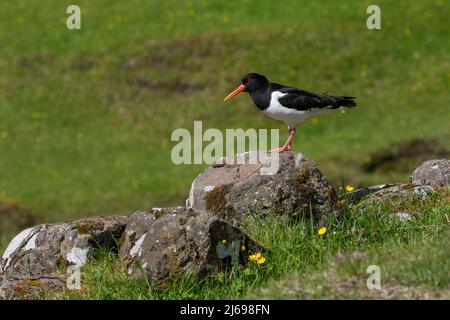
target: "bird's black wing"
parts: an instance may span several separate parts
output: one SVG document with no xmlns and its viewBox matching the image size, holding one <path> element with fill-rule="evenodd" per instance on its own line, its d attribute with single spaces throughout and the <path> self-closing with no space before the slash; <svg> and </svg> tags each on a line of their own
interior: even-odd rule
<svg viewBox="0 0 450 320">
<path fill-rule="evenodd" d="M 313 109 L 333 109 L 343 107 L 354 107 L 356 104 L 353 97 L 342 96 L 334 96 L 326 94 L 318 94 L 306 91 L 298 88 L 288 87 L 277 84 L 272 84 L 272 88 L 282 93 L 287 93 L 278 99 L 279 103 L 286 107 L 302 111 Z"/>
</svg>

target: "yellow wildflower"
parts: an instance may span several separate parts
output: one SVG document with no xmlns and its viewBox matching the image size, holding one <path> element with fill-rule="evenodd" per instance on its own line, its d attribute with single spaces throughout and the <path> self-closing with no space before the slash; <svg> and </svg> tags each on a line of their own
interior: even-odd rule
<svg viewBox="0 0 450 320">
<path fill-rule="evenodd" d="M 241 247 L 241 251 L 245 251 L 246 249 L 245 245 L 242 245 Z"/>
<path fill-rule="evenodd" d="M 264 264 L 266 260 L 266 258 L 262 256 L 261 257 L 257 259 L 257 263 L 260 264 Z"/>
<path fill-rule="evenodd" d="M 354 187 L 350 185 L 347 185 L 345 188 L 346 191 L 348 192 L 352 192 L 354 189 Z"/>
<path fill-rule="evenodd" d="M 327 228 L 326 227 L 322 227 L 318 230 L 318 234 L 321 236 L 323 235 L 327 232 Z"/>
<path fill-rule="evenodd" d="M 262 256 L 260 252 L 258 252 L 258 253 L 250 255 L 248 258 L 248 260 L 252 261 L 256 261 L 262 257 Z"/>
<path fill-rule="evenodd" d="M 249 261 L 254 261 L 258 263 L 259 264 L 264 264 L 266 262 L 266 258 L 259 252 L 258 253 L 250 255 L 248 258 Z"/>
</svg>

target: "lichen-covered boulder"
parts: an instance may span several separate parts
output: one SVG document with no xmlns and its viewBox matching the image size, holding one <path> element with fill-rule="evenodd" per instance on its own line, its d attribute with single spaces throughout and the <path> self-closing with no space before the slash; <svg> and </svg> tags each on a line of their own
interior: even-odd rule
<svg viewBox="0 0 450 320">
<path fill-rule="evenodd" d="M 55 292 L 62 291 L 66 282 L 63 277 L 54 275 L 55 276 L 40 276 L 36 277 L 18 276 L 10 279 L 6 279 L 0 283 L 0 299 L 9 300 L 13 300 L 32 299 L 41 296 L 46 292 Z"/>
<path fill-rule="evenodd" d="M 20 276 L 40 276 L 53 274 L 60 265 L 75 265 L 81 267 L 85 264 L 95 248 L 103 247 L 112 250 L 118 250 L 118 240 L 124 231 L 127 221 L 127 217 L 112 216 L 110 217 L 92 217 L 66 223 L 46 224 L 38 225 L 24 230 L 13 238 L 0 260 L 0 273 L 5 278 Z"/>
<path fill-rule="evenodd" d="M 412 174 L 411 179 L 411 183 L 418 185 L 430 185 L 434 186 L 437 185 L 446 186 L 450 185 L 450 160 L 446 159 L 441 159 L 439 160 L 432 160 L 426 161 L 416 168 Z"/>
<path fill-rule="evenodd" d="M 124 235 L 124 242 L 120 251 L 120 256 L 127 265 L 129 274 L 137 278 L 146 277 L 158 285 L 176 274 L 187 273 L 197 275 L 203 275 L 226 269 L 233 265 L 246 264 L 248 255 L 252 252 L 261 252 L 265 249 L 253 241 L 239 229 L 211 215 L 180 207 L 163 209 L 155 208 L 148 212 L 137 212 L 130 217 Z"/>
<path fill-rule="evenodd" d="M 266 172 L 262 173 L 261 168 L 266 164 L 245 161 L 244 157 L 255 158 L 256 152 L 250 152 L 231 158 L 221 159 L 215 164 L 204 171 L 196 178 L 191 187 L 189 199 L 187 201 L 187 207 L 192 208 L 198 211 L 208 212 L 234 224 L 239 224 L 250 210 L 262 216 L 273 214 L 283 219 L 313 216 L 316 223 L 331 214 L 339 218 L 341 211 L 334 189 L 320 171 L 315 163 L 306 159 L 300 154 L 286 152 L 279 154 L 278 165 L 270 174 Z"/>
</svg>

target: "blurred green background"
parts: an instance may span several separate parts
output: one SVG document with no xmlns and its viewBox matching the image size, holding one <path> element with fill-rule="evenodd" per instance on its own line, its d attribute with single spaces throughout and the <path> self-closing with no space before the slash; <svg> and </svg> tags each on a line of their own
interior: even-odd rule
<svg viewBox="0 0 450 320">
<path fill-rule="evenodd" d="M 82 15 L 81 30 L 67 30 L 66 25 L 66 9 L 73 1 L 2 0 L 0 16 L 0 213 L 2 235 L 32 223 L 55 221 L 90 215 L 129 214 L 138 209 L 184 203 L 192 181 L 205 166 L 172 164 L 170 135 L 175 128 L 192 129 L 194 120 L 203 120 L 203 128 L 280 128 L 281 141 L 288 134 L 285 125 L 260 114 L 248 96 L 241 95 L 226 104 L 222 101 L 225 95 L 237 86 L 243 74 L 253 71 L 267 75 L 270 80 L 295 86 L 312 91 L 357 96 L 358 107 L 346 113 L 331 112 L 300 125 L 293 149 L 316 161 L 335 186 L 346 184 L 358 186 L 407 180 L 412 168 L 421 159 L 448 156 L 450 132 L 450 60 L 449 2 L 441 0 L 413 1 L 376 1 L 381 8 L 382 30 L 366 29 L 366 8 L 372 1 L 171 1 L 136 1 L 77 0 Z"/>
</svg>

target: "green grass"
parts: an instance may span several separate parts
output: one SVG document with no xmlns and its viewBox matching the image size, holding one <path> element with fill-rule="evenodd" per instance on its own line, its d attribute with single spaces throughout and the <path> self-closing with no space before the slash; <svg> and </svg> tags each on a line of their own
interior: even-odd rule
<svg viewBox="0 0 450 320">
<path fill-rule="evenodd" d="M 82 10 L 82 31 L 68 31 L 65 26 L 67 1 L 4 0 L 0 12 L 0 123 L 0 212 L 9 202 L 31 211 L 37 222 L 51 222 L 92 215 L 128 214 L 136 210 L 185 203 L 192 180 L 204 169 L 204 165 L 174 165 L 169 158 L 174 143 L 169 140 L 173 130 L 182 127 L 192 130 L 193 120 L 203 120 L 203 128 L 280 128 L 282 138 L 287 132 L 285 126 L 259 113 L 247 96 L 240 96 L 228 103 L 222 103 L 223 97 L 238 84 L 241 76 L 251 70 L 265 74 L 273 81 L 294 85 L 309 90 L 358 97 L 358 107 L 345 115 L 329 113 L 300 126 L 293 148 L 316 162 L 334 185 L 349 184 L 358 186 L 407 180 L 416 158 L 408 159 L 407 166 L 385 171 L 365 172 L 362 167 L 372 154 L 415 138 L 435 139 L 448 149 L 449 145 L 450 50 L 449 7 L 443 0 L 407 1 L 377 1 L 382 9 L 382 30 L 372 31 L 365 28 L 367 1 L 285 1 L 282 6 L 273 1 L 221 1 L 87 1 L 76 1 Z M 282 278 L 292 267 L 280 260 L 280 265 L 245 272 L 235 271 L 231 279 L 222 274 L 223 282 L 231 286 L 217 286 L 217 277 L 200 284 L 195 280 L 183 279 L 166 292 L 149 291 L 147 285 L 133 283 L 119 272 L 114 278 L 97 279 L 95 269 L 112 267 L 107 254 L 88 274 L 93 291 L 85 294 L 91 297 L 136 297 L 173 298 L 184 294 L 189 297 L 239 297 L 248 289 L 264 286 L 271 278 Z M 328 239 L 301 241 L 306 235 L 301 227 L 272 226 L 282 235 L 272 244 L 265 227 L 249 231 L 258 239 L 282 250 L 273 253 L 272 262 L 288 252 L 299 260 L 288 260 L 296 271 L 313 273 L 326 262 L 326 255 L 339 249 L 352 250 L 362 244 L 354 239 L 349 242 Z M 388 226 L 389 236 L 368 240 L 374 246 L 403 247 L 403 240 Z M 0 224 L 0 249 L 23 226 L 14 224 L 5 227 Z M 429 225 L 442 225 L 441 214 L 427 213 Z M 112 288 L 111 282 L 121 280 L 123 285 Z M 433 237 L 432 230 L 417 228 Z"/>
<path fill-rule="evenodd" d="M 428 240 L 413 242 L 401 248 L 383 248 L 368 255 L 357 250 L 351 253 L 337 255 L 328 265 L 307 275 L 299 273 L 275 281 L 271 281 L 262 289 L 254 289 L 245 297 L 251 299 L 450 299 L 450 276 L 448 271 L 450 266 L 450 260 L 448 256 L 448 248 L 450 244 L 450 234 Z M 370 274 L 367 270 L 368 266 L 380 266 L 381 290 L 368 290 L 366 282 Z"/>
<path fill-rule="evenodd" d="M 170 152 L 175 143 L 170 141 L 171 132 L 178 127 L 192 128 L 193 120 L 202 120 L 205 128 L 280 128 L 282 139 L 287 132 L 283 125 L 260 114 L 247 96 L 240 96 L 228 104 L 222 102 L 223 97 L 238 84 L 241 75 L 249 71 L 260 71 L 274 81 L 296 85 L 309 90 L 357 96 L 359 107 L 344 116 L 337 112 L 320 116 L 319 121 L 302 124 L 294 148 L 317 162 L 334 183 L 344 182 L 359 185 L 407 179 L 407 172 L 363 173 L 359 165 L 371 152 L 408 139 L 434 137 L 448 146 L 450 64 L 447 58 L 450 41 L 447 19 L 450 7 L 439 1 L 382 1 L 382 31 L 369 31 L 365 27 L 367 1 L 347 1 L 343 4 L 324 1 L 287 1 L 283 7 L 272 1 L 259 1 L 257 7 L 250 1 L 233 2 L 213 1 L 167 1 L 163 3 L 87 1 L 78 1 L 82 9 L 82 31 L 68 31 L 65 27 L 66 2 L 18 0 L 4 2 L 0 15 L 0 38 L 5 45 L 0 48 L 0 154 L 1 181 L 0 198 L 16 201 L 31 209 L 41 222 L 99 214 L 128 214 L 137 209 L 184 203 L 191 181 L 205 166 L 171 164 Z"/>
<path fill-rule="evenodd" d="M 374 205 L 361 205 L 351 208 L 345 208 L 343 221 L 330 223 L 327 233 L 323 236 L 302 223 L 282 223 L 275 219 L 252 218 L 244 229 L 254 238 L 273 251 L 265 256 L 267 261 L 263 264 L 251 263 L 245 268 L 236 267 L 229 273 L 221 273 L 202 279 L 187 275 L 175 277 L 163 287 L 157 287 L 147 282 L 134 280 L 127 275 L 126 269 L 114 254 L 101 251 L 98 259 L 87 266 L 82 275 L 82 291 L 69 291 L 55 297 L 67 299 L 196 299 L 279 298 L 374 298 L 387 297 L 385 291 L 376 296 L 366 288 L 366 268 L 373 264 L 380 265 L 382 272 L 382 289 L 388 292 L 402 287 L 407 293 L 414 293 L 415 298 L 425 298 L 431 292 L 433 297 L 447 294 L 450 286 L 448 245 L 450 241 L 448 230 L 450 218 L 450 196 L 445 192 L 421 201 L 412 199 L 385 202 Z M 411 212 L 415 219 L 402 223 L 393 216 L 398 210 Z M 368 256 L 361 259 L 341 259 L 355 251 L 363 252 Z M 346 289 L 345 283 L 350 282 L 354 285 Z M 328 269 L 332 270 L 327 273 L 319 272 Z M 341 260 L 336 268 L 336 259 Z M 56 298 L 51 295 L 45 298 Z"/>
</svg>

